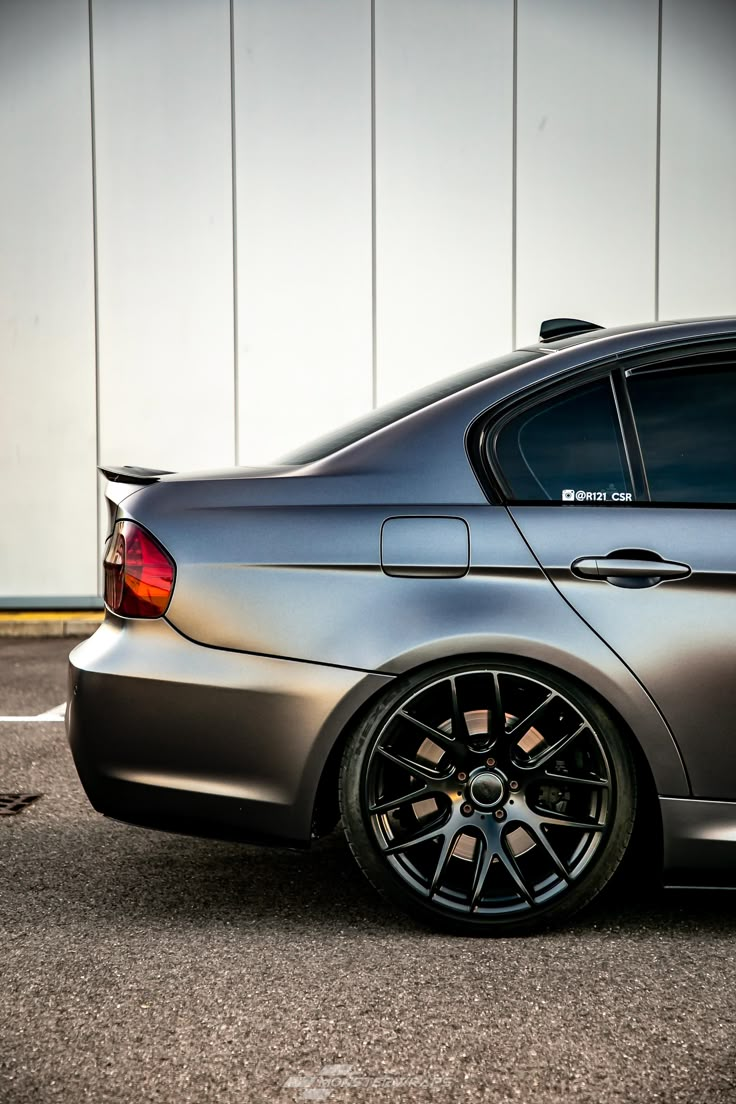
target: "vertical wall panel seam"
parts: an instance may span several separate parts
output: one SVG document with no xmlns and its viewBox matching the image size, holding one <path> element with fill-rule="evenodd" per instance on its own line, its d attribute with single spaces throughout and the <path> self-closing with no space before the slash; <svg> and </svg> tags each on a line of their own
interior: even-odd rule
<svg viewBox="0 0 736 1104">
<path fill-rule="evenodd" d="M 658 7 L 657 79 L 656 108 L 656 140 L 655 163 L 655 229 L 654 284 L 654 319 L 659 321 L 660 309 L 660 217 L 661 173 L 661 124 L 662 102 L 662 52 L 663 30 L 663 0 L 659 0 Z"/>
<path fill-rule="evenodd" d="M 101 462 L 100 423 L 100 367 L 99 344 L 99 294 L 97 196 L 95 89 L 93 21 L 92 0 L 88 0 L 89 67 L 90 71 L 90 113 L 91 155 L 92 213 L 93 265 L 93 309 L 95 380 L 95 456 L 97 468 Z M 96 530 L 98 542 L 103 535 L 101 531 L 100 497 L 97 485 L 97 471 L 94 484 L 95 502 Z M 100 587 L 101 579 L 98 574 L 97 586 Z"/>
<path fill-rule="evenodd" d="M 238 246 L 237 223 L 237 167 L 236 162 L 235 69 L 234 16 L 234 0 L 229 0 L 230 31 L 230 89 L 231 111 L 231 181 L 232 203 L 232 272 L 233 294 L 233 392 L 234 414 L 233 423 L 234 445 L 234 463 L 238 465 L 240 458 L 239 410 L 239 339 L 238 316 Z"/>
<path fill-rule="evenodd" d="M 512 57 L 512 126 L 511 209 L 511 324 L 512 348 L 516 348 L 517 324 L 517 172 L 518 150 L 518 43 L 518 0 L 513 0 Z"/>
<path fill-rule="evenodd" d="M 370 27 L 371 42 L 370 46 L 371 116 L 371 308 L 372 320 L 371 324 L 372 356 L 372 382 L 371 401 L 374 409 L 377 404 L 377 234 L 376 193 L 376 0 L 371 0 Z"/>
</svg>

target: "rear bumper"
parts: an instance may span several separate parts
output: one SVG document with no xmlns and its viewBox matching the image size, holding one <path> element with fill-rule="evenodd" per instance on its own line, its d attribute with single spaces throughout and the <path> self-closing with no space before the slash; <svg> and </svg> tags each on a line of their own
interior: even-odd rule
<svg viewBox="0 0 736 1104">
<path fill-rule="evenodd" d="M 393 680 L 383 675 L 203 647 L 184 638 L 165 621 L 125 621 L 109 616 L 94 635 L 77 647 L 70 656 L 67 731 L 77 770 L 91 803 L 99 812 L 132 823 L 198 835 L 304 845 L 310 840 L 317 789 L 327 760 L 344 726 L 371 696 Z"/>
</svg>

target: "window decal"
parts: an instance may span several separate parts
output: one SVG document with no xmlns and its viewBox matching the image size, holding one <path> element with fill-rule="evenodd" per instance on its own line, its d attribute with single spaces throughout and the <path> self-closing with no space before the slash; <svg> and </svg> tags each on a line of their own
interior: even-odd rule
<svg viewBox="0 0 736 1104">
<path fill-rule="evenodd" d="M 633 502 L 633 496 L 631 492 L 607 491 L 598 491 L 567 489 L 563 489 L 561 495 L 561 500 L 565 502 Z"/>
</svg>

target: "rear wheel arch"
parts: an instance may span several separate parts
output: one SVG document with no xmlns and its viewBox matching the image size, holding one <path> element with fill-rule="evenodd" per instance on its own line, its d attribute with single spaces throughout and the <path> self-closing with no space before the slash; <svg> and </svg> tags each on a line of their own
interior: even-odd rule
<svg viewBox="0 0 736 1104">
<path fill-rule="evenodd" d="M 352 715 L 341 727 L 324 762 L 315 793 L 312 818 L 313 836 L 318 837 L 334 829 L 340 818 L 338 790 L 340 771 L 347 744 L 354 733 L 381 703 L 401 694 L 403 688 L 412 682 L 417 682 L 449 668 L 476 664 L 525 665 L 554 682 L 570 683 L 582 694 L 591 696 L 618 730 L 630 749 L 635 766 L 639 796 L 636 822 L 630 852 L 638 856 L 637 865 L 660 876 L 662 868 L 662 823 L 657 786 L 650 762 L 636 733 L 620 712 L 598 689 L 564 669 L 524 654 L 492 651 L 453 654 L 443 658 L 435 658 L 406 669 L 387 685 L 378 688 Z"/>
<path fill-rule="evenodd" d="M 475 653 L 424 664 L 405 673 L 363 708 L 336 745 L 335 758 L 342 752 L 339 780 L 341 807 L 348 839 L 358 863 L 376 888 L 421 919 L 456 931 L 509 934 L 535 930 L 560 921 L 593 898 L 622 866 L 622 859 L 630 850 L 638 795 L 651 799 L 645 758 L 628 726 L 596 691 L 561 671 L 522 656 Z M 505 818 L 507 804 L 511 837 L 529 820 L 528 846 L 538 844 L 533 862 L 537 873 L 532 883 L 520 887 L 521 899 L 508 899 L 507 874 L 519 861 L 502 854 L 515 844 L 501 823 L 494 829 L 498 817 Z M 542 731 L 551 742 L 546 750 L 530 752 L 513 737 L 515 721 L 527 713 L 531 694 L 546 696 Z M 402 764 L 399 790 L 412 789 L 410 796 L 399 798 L 402 804 L 420 799 L 420 806 L 406 806 L 406 816 L 420 808 L 408 824 L 403 812 L 394 814 L 384 824 L 385 816 L 367 816 L 373 801 L 381 811 L 396 807 L 385 802 L 396 782 L 370 782 L 378 768 L 381 778 L 385 772 L 387 754 L 390 763 Z M 471 860 L 478 870 L 478 888 L 468 889 L 444 888 L 444 879 L 459 877 L 455 849 L 464 840 L 464 850 L 479 831 L 481 851 L 475 843 Z M 563 851 L 572 838 L 575 850 L 564 859 L 554 858 L 552 875 L 544 867 L 553 853 L 544 838 L 550 824 L 559 833 L 560 819 L 582 834 L 580 842 L 564 833 Z M 422 842 L 432 839 L 429 874 L 418 874 L 414 857 L 406 870 L 387 857 L 420 845 L 410 856 L 421 855 Z M 441 758 L 438 775 L 420 764 L 425 749 L 410 750 L 430 732 L 441 736 L 440 749 L 429 744 Z M 557 770 L 578 774 L 592 768 L 591 782 L 572 778 L 572 793 L 557 793 L 560 783 L 551 783 L 555 794 L 550 797 L 548 779 L 568 778 L 568 773 L 548 775 L 549 767 L 532 766 L 538 761 Z M 478 795 L 478 785 L 499 784 L 502 779 L 504 810 L 488 805 Z M 422 718 L 421 703 L 430 697 L 431 729 L 408 716 L 407 711 Z M 425 811 L 417 788 L 438 795 L 432 812 Z M 484 709 L 489 685 L 496 686 L 496 713 Z M 439 722 L 448 708 L 452 686 L 452 730 Z M 543 739 L 529 724 L 541 725 L 529 717 L 523 729 Z M 407 735 L 412 742 L 405 754 L 384 749 L 404 748 Z M 601 825 L 590 833 L 578 820 L 588 823 Z M 579 747 L 579 752 L 558 752 L 557 747 Z M 435 845 L 440 859 L 433 877 Z M 574 745 L 569 743 L 581 719 Z M 542 716 L 536 705 L 531 716 Z M 514 773 L 526 776 L 514 783 Z M 456 724 L 462 739 L 455 740 Z M 437 778 L 427 786 L 422 779 Z M 459 785 L 466 794 L 454 793 Z M 609 782 L 597 781 L 599 774 Z"/>
<path fill-rule="evenodd" d="M 433 642 L 422 648 L 389 660 L 381 669 L 381 673 L 404 677 L 438 663 L 485 661 L 495 659 L 506 662 L 529 663 L 574 682 L 580 688 L 595 695 L 603 706 L 614 714 L 639 746 L 651 772 L 657 793 L 674 797 L 690 797 L 691 789 L 684 761 L 669 725 L 647 690 L 615 652 L 585 624 L 585 636 L 572 642 L 575 651 L 566 646 L 565 640 L 547 638 L 537 639 L 491 636 L 470 646 L 461 638 Z"/>
</svg>

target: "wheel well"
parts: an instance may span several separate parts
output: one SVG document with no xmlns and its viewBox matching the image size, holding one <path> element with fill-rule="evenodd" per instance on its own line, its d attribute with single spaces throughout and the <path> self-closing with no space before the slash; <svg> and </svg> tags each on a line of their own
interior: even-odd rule
<svg viewBox="0 0 736 1104">
<path fill-rule="evenodd" d="M 434 660 L 403 672 L 397 678 L 421 675 L 435 668 L 449 664 L 501 662 L 512 663 L 517 660 L 531 664 L 541 672 L 566 679 L 594 697 L 611 718 L 625 737 L 633 755 L 638 787 L 637 814 L 629 854 L 629 865 L 643 878 L 651 874 L 661 875 L 663 859 L 662 823 L 657 790 L 653 775 L 645 754 L 634 732 L 617 710 L 595 689 L 564 670 L 518 655 L 507 655 L 496 653 L 477 653 L 465 655 L 454 655 L 438 661 Z M 335 741 L 322 771 L 315 798 L 312 825 L 313 838 L 325 835 L 334 829 L 339 819 L 338 787 L 340 766 L 346 745 L 352 733 L 386 690 L 384 686 L 364 703 L 344 725 Z"/>
</svg>

